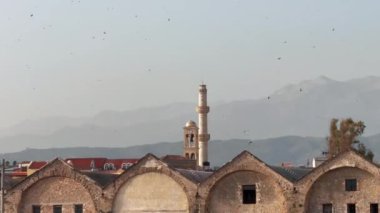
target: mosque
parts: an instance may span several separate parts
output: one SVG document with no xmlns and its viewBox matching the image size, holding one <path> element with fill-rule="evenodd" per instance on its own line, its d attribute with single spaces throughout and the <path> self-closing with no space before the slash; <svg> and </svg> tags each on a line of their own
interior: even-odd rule
<svg viewBox="0 0 380 213">
<path fill-rule="evenodd" d="M 269 213 L 346 213 L 366 212 L 377 213 L 380 200 L 380 170 L 378 166 L 368 161 L 352 150 L 344 152 L 314 168 L 284 167 L 268 165 L 249 152 L 244 151 L 222 167 L 214 171 L 209 169 L 210 163 L 208 159 L 208 143 L 210 139 L 207 116 L 210 110 L 207 104 L 207 90 L 206 85 L 199 85 L 199 103 L 196 109 L 199 117 L 198 127 L 194 121 L 188 121 L 184 128 L 184 141 L 183 156 L 178 157 L 177 161 L 194 162 L 194 167 L 184 168 L 181 163 L 175 164 L 173 158 L 170 162 L 149 153 L 119 175 L 102 174 L 95 172 L 84 172 L 74 168 L 71 164 L 59 159 L 53 160 L 20 182 L 8 186 L 4 198 L 5 213 L 112 213 L 141 213 L 145 212 L 158 213 L 206 213 L 233 213 L 246 212 Z"/>
</svg>

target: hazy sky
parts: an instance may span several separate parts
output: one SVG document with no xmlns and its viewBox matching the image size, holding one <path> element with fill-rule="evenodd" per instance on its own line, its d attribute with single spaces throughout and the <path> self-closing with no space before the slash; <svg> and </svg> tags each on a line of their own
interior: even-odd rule
<svg viewBox="0 0 380 213">
<path fill-rule="evenodd" d="M 74 116 L 90 115 L 105 109 L 123 110 L 185 101 L 196 102 L 197 85 L 203 81 L 208 85 L 211 101 L 260 98 L 287 84 L 324 75 L 337 80 L 343 80 L 371 75 L 379 75 L 380 59 L 380 1 L 350 0 L 322 0 L 318 1 L 298 0 L 287 1 L 221 0 L 210 1 L 200 0 L 82 0 L 78 1 L 54 0 L 20 0 L 16 1 L 2 1 L 0 8 L 1 37 L 0 42 L 0 127 L 8 126 L 23 120 L 55 115 Z"/>
</svg>

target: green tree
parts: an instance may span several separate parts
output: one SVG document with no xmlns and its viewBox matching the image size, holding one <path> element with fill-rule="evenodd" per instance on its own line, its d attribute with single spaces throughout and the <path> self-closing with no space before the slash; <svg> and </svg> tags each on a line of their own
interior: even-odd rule
<svg viewBox="0 0 380 213">
<path fill-rule="evenodd" d="M 355 149 L 368 160 L 372 161 L 374 156 L 373 152 L 369 149 L 367 149 L 365 145 L 358 140 L 357 137 L 363 134 L 366 126 L 363 121 L 355 121 L 351 118 L 343 119 L 340 121 L 335 118 L 331 120 L 330 127 L 330 135 L 328 138 L 328 150 L 329 148 L 328 154 L 329 158 L 334 157 L 340 153 L 348 150 L 353 148 Z"/>
</svg>

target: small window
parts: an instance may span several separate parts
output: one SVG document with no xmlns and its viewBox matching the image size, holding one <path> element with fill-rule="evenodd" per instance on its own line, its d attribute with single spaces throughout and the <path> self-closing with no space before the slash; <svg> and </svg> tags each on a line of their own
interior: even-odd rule
<svg viewBox="0 0 380 213">
<path fill-rule="evenodd" d="M 32 212 L 35 213 L 40 213 L 41 211 L 41 206 L 37 205 L 33 205 L 32 208 Z"/>
<path fill-rule="evenodd" d="M 329 204 L 323 204 L 323 213 L 332 213 L 333 211 L 333 207 L 331 203 L 327 203 Z"/>
<path fill-rule="evenodd" d="M 193 153 L 191 153 L 191 160 L 195 160 L 195 154 Z"/>
<path fill-rule="evenodd" d="M 378 204 L 372 203 L 370 205 L 370 213 L 378 213 Z"/>
<path fill-rule="evenodd" d="M 83 205 L 81 204 L 77 204 L 75 205 L 74 206 L 74 212 L 77 213 L 83 213 Z"/>
<path fill-rule="evenodd" d="M 346 179 L 345 182 L 345 187 L 346 191 L 357 191 L 357 180 L 355 179 Z"/>
<path fill-rule="evenodd" d="M 356 205 L 354 204 L 347 204 L 347 213 L 356 213 Z"/>
<path fill-rule="evenodd" d="M 256 202 L 256 189 L 255 185 L 243 185 L 242 190 L 243 188 L 243 204 L 255 204 Z"/>
<path fill-rule="evenodd" d="M 53 213 L 62 213 L 62 206 L 60 205 L 54 205 L 53 208 Z"/>
</svg>

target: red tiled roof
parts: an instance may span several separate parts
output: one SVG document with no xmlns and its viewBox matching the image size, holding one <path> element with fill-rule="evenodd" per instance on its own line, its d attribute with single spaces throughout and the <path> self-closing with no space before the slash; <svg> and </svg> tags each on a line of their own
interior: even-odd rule
<svg viewBox="0 0 380 213">
<path fill-rule="evenodd" d="M 9 176 L 14 177 L 26 177 L 27 176 L 27 172 L 19 171 L 15 171 L 11 173 L 10 172 Z"/>
<path fill-rule="evenodd" d="M 34 161 L 29 165 L 29 169 L 39 169 L 46 165 L 48 163 L 44 161 Z"/>
<path fill-rule="evenodd" d="M 107 158 L 69 158 L 64 161 L 70 164 L 75 168 L 81 170 L 91 170 L 91 163 L 94 162 L 95 166 L 94 170 L 95 169 L 103 169 L 103 167 L 105 163 L 107 160 Z"/>
</svg>

